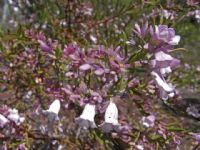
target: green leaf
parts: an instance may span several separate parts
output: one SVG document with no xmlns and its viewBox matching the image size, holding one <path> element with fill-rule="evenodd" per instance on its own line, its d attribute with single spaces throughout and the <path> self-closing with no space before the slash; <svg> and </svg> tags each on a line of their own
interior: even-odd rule
<svg viewBox="0 0 200 150">
<path fill-rule="evenodd" d="M 166 130 L 179 132 L 181 131 L 184 131 L 184 129 L 182 128 L 171 126 L 166 128 L 168 129 Z"/>
</svg>

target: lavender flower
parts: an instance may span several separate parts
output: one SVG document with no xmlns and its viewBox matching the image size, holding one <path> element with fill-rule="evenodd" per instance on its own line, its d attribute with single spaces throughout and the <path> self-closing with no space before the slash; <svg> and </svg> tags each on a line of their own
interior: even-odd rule
<svg viewBox="0 0 200 150">
<path fill-rule="evenodd" d="M 85 3 L 87 2 L 83 3 L 82 4 L 82 10 L 83 14 L 87 16 L 91 16 L 93 12 L 93 8 L 92 8 L 90 3 Z"/>
<path fill-rule="evenodd" d="M 188 106 L 186 110 L 186 113 L 187 111 L 188 115 L 193 116 L 193 117 L 198 119 L 199 117 L 200 119 L 200 114 L 199 109 L 200 111 L 200 105 L 190 105 L 192 106 Z"/>
<path fill-rule="evenodd" d="M 143 119 L 141 120 L 143 125 L 149 128 L 149 127 L 153 127 L 154 125 L 155 120 L 155 116 L 154 115 L 150 115 L 146 117 L 141 118 Z"/>
<path fill-rule="evenodd" d="M 47 40 L 49 41 L 39 40 L 38 41 L 38 42 L 40 45 L 41 50 L 45 52 L 52 53 L 54 46 L 53 48 L 53 43 L 51 39 Z"/>
<path fill-rule="evenodd" d="M 151 33 L 154 39 L 159 41 L 162 42 L 168 43 L 170 45 L 176 45 L 178 44 L 180 40 L 180 36 L 179 35 L 175 35 L 175 30 L 172 28 L 168 28 L 168 26 L 164 25 L 159 25 L 157 26 L 156 24 L 155 29 L 155 31 L 151 31 Z"/>
<path fill-rule="evenodd" d="M 94 71 L 94 75 L 95 74 L 98 76 L 100 76 L 104 74 L 105 72 L 106 71 L 102 68 L 98 68 Z"/>
<path fill-rule="evenodd" d="M 196 0 L 187 0 L 187 5 L 194 6 L 196 6 L 200 3 Z"/>
<path fill-rule="evenodd" d="M 9 121 L 4 115 L 0 114 L 0 128 L 3 128 Z"/>
<path fill-rule="evenodd" d="M 81 116 L 75 119 L 77 125 L 78 123 L 79 127 L 81 127 L 85 129 L 94 128 L 96 127 L 96 125 L 94 121 L 95 113 L 96 115 L 95 110 L 95 105 L 91 104 L 86 104 L 82 113 L 83 114 L 79 115 Z"/>
<path fill-rule="evenodd" d="M 172 57 L 172 56 L 161 51 L 157 52 L 155 54 L 155 59 L 153 60 L 151 60 L 151 67 L 155 70 L 157 70 L 157 68 L 162 75 L 163 75 L 167 73 L 169 73 L 173 70 L 179 66 L 180 62 L 179 60 Z"/>
<path fill-rule="evenodd" d="M 24 123 L 25 118 L 24 117 L 20 117 L 19 113 L 18 115 L 18 110 L 16 109 L 10 109 L 8 110 L 9 114 L 7 117 L 8 119 L 14 121 L 16 125 L 20 125 L 23 121 Z"/>
<path fill-rule="evenodd" d="M 200 22 L 200 10 L 196 10 L 195 13 L 195 17 L 197 20 L 197 22 Z"/>
<path fill-rule="evenodd" d="M 162 14 L 167 20 L 171 15 L 171 13 L 167 10 L 163 9 L 165 10 L 162 10 Z"/>
<path fill-rule="evenodd" d="M 152 69 L 151 73 L 155 78 L 155 80 L 160 91 L 160 95 L 163 100 L 167 100 L 169 97 L 173 97 L 175 94 L 175 92 L 174 87 L 173 87 L 165 82 L 164 76 L 168 73 L 172 72 L 172 70 L 173 70 L 179 66 L 180 62 L 179 60 L 174 58 L 166 52 L 174 46 L 172 45 L 176 45 L 178 44 L 180 40 L 180 36 L 179 35 L 175 35 L 175 32 L 173 28 L 169 28 L 165 25 L 158 25 L 160 26 L 155 26 L 155 30 L 154 32 L 151 26 L 150 32 L 152 37 L 152 38 L 150 42 L 145 45 L 145 48 L 149 49 L 151 53 L 152 52 L 153 52 L 155 59 L 151 60 L 151 69 Z"/>
<path fill-rule="evenodd" d="M 175 30 L 172 28 L 168 28 L 168 26 L 166 25 L 156 25 L 154 31 L 152 26 L 150 27 L 150 31 L 151 37 L 150 42 L 146 43 L 144 46 L 144 48 L 150 50 L 148 51 L 155 53 L 153 52 L 163 51 L 167 51 L 173 48 L 174 45 L 178 45 L 178 44 L 180 40 L 180 36 L 179 35 L 175 35 Z"/>
<path fill-rule="evenodd" d="M 119 131 L 118 115 L 118 110 L 116 105 L 115 103 L 111 101 L 108 106 L 105 113 L 104 119 L 105 119 L 104 123 L 100 125 L 100 126 L 103 131 L 103 132 L 108 133 L 112 131 L 120 132 Z"/>
<path fill-rule="evenodd" d="M 93 67 L 89 64 L 84 64 L 80 66 L 79 69 L 83 71 L 86 71 L 91 69 Z"/>
<path fill-rule="evenodd" d="M 67 45 L 65 45 L 63 52 L 65 56 L 68 56 L 72 54 L 76 51 L 77 51 L 77 47 L 75 45 L 71 44 Z"/>
<path fill-rule="evenodd" d="M 137 34 L 140 38 L 144 38 L 148 32 L 147 31 L 149 30 L 148 26 L 148 22 L 147 22 L 143 25 L 145 26 L 138 26 L 140 25 L 136 23 L 135 25 L 135 29 L 133 29 L 133 32 Z"/>
<path fill-rule="evenodd" d="M 200 133 L 192 133 L 193 136 L 196 141 L 200 143 Z"/>
</svg>

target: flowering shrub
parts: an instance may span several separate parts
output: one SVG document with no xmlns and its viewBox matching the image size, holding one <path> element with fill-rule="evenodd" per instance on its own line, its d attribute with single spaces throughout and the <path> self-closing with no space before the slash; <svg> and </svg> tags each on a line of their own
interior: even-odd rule
<svg viewBox="0 0 200 150">
<path fill-rule="evenodd" d="M 172 121 L 161 113 L 163 110 L 162 105 L 173 110 L 178 106 L 180 95 L 178 89 L 174 86 L 179 83 L 173 81 L 177 75 L 173 71 L 181 66 L 181 62 L 173 52 L 182 48 L 176 48 L 183 37 L 175 32 L 177 24 L 195 16 L 197 23 L 199 22 L 198 2 L 194 0 L 189 0 L 182 3 L 169 0 L 161 2 L 153 1 L 137 1 L 126 4 L 120 1 L 111 3 L 106 1 L 98 2 L 93 1 L 87 2 L 73 1 L 60 2 L 50 1 L 48 8 L 46 1 L 31 2 L 27 1 L 19 5 L 19 11 L 26 7 L 28 11 L 34 10 L 30 16 L 24 13 L 24 24 L 13 33 L 2 33 L 0 47 L 0 94 L 1 99 L 0 104 L 0 149 L 16 149 L 20 150 L 29 149 L 134 149 L 181 149 L 184 142 L 184 137 L 191 137 L 190 148 L 199 148 L 199 131 L 186 128 L 183 124 L 173 124 L 174 118 L 171 114 Z M 186 109 L 185 113 L 191 114 L 192 105 Z M 58 13 L 51 16 L 53 5 Z M 36 12 L 37 8 L 41 8 L 40 12 Z M 50 14 L 46 16 L 42 13 Z M 178 54 L 183 53 L 179 50 Z"/>
</svg>

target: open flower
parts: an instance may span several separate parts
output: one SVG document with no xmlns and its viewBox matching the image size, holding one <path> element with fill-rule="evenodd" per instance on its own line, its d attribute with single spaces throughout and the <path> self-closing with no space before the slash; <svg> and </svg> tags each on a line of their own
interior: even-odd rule
<svg viewBox="0 0 200 150">
<path fill-rule="evenodd" d="M 155 78 L 155 80 L 157 84 L 160 91 L 160 95 L 163 100 L 167 100 L 169 97 L 173 97 L 175 95 L 175 91 L 174 87 L 170 86 L 172 85 L 167 84 L 165 80 L 163 80 L 165 79 L 160 77 L 162 76 L 157 75 L 159 74 L 154 71 L 151 72 L 151 73 Z"/>
<path fill-rule="evenodd" d="M 0 128 L 3 128 L 9 121 L 6 117 L 1 114 L 0 115 Z"/>
<path fill-rule="evenodd" d="M 49 107 L 49 109 L 44 112 L 46 112 L 55 113 L 57 116 L 60 110 L 60 101 L 57 99 L 53 101 Z"/>
<path fill-rule="evenodd" d="M 41 50 L 48 53 L 52 53 L 54 49 L 55 49 L 57 45 L 57 41 L 53 41 L 52 39 L 47 39 L 49 40 L 38 40 L 38 42 L 40 45 Z"/>
<path fill-rule="evenodd" d="M 78 68 L 82 71 L 86 71 L 91 69 L 93 67 L 89 64 L 84 64 L 82 65 Z"/>
<path fill-rule="evenodd" d="M 50 104 L 49 109 L 43 111 L 44 115 L 45 114 L 47 118 L 47 127 L 48 131 L 53 131 L 53 126 L 56 120 L 57 122 L 58 118 L 58 114 L 60 110 L 60 100 L 56 99 L 51 103 L 51 106 Z"/>
<path fill-rule="evenodd" d="M 136 23 L 135 25 L 135 29 L 134 27 L 133 32 L 135 33 L 141 38 L 145 37 L 145 36 L 148 32 L 148 28 L 149 30 L 148 26 L 148 22 L 147 22 L 142 26 L 138 26 L 140 25 Z"/>
<path fill-rule="evenodd" d="M 24 117 L 20 117 L 20 116 L 17 109 L 10 109 L 8 110 L 9 114 L 7 117 L 8 119 L 14 121 L 16 125 L 20 125 L 25 119 Z"/>
<path fill-rule="evenodd" d="M 195 140 L 199 143 L 200 143 L 200 133 L 192 133 L 193 136 Z"/>
<path fill-rule="evenodd" d="M 115 103 L 111 101 L 108 106 L 105 113 L 104 119 L 105 119 L 104 123 L 100 125 L 100 126 L 103 131 L 103 132 L 108 133 L 112 131 L 120 132 L 118 131 L 120 130 L 119 127 L 120 124 L 118 122 L 118 111 L 117 107 Z"/>
<path fill-rule="evenodd" d="M 175 35 L 175 30 L 172 28 L 168 28 L 168 26 L 166 25 L 155 25 L 155 31 L 151 25 L 150 30 L 151 37 L 150 42 L 146 43 L 144 46 L 144 48 L 150 50 L 148 51 L 155 53 L 153 52 L 163 51 L 167 51 L 171 49 L 173 49 L 174 45 L 178 45 L 179 42 L 181 37 L 179 35 Z"/>
<path fill-rule="evenodd" d="M 95 122 L 94 121 L 95 113 L 96 115 L 95 109 L 95 105 L 91 104 L 86 104 L 81 115 L 79 115 L 81 116 L 75 119 L 77 125 L 78 123 L 79 127 L 81 127 L 85 129 L 91 128 L 95 128 L 96 126 Z"/>
<path fill-rule="evenodd" d="M 141 121 L 143 125 L 149 128 L 149 127 L 153 127 L 154 125 L 155 120 L 155 116 L 154 115 L 150 115 L 146 117 L 143 117 Z"/>
<path fill-rule="evenodd" d="M 169 73 L 173 70 L 179 66 L 180 62 L 178 59 L 174 58 L 170 55 L 163 52 L 164 51 L 158 51 L 160 52 L 156 52 L 154 56 L 155 56 L 155 59 L 151 60 L 151 66 L 153 70 L 159 70 L 159 72 L 163 75 L 167 73 Z"/>
<path fill-rule="evenodd" d="M 172 28 L 168 28 L 168 26 L 166 25 L 159 25 L 157 26 L 156 24 L 155 29 L 155 30 L 156 31 L 152 32 L 151 33 L 155 39 L 169 44 L 170 45 L 176 45 L 178 44 L 180 40 L 180 36 L 179 35 L 175 35 L 175 30 Z"/>
<path fill-rule="evenodd" d="M 64 50 L 63 49 L 64 56 L 68 56 L 76 52 L 78 48 L 77 47 L 76 45 L 70 44 L 69 45 L 65 45 Z"/>
</svg>

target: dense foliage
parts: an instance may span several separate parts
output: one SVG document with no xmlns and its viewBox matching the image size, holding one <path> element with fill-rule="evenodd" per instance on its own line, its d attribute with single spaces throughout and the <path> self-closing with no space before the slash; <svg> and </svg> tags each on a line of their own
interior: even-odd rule
<svg viewBox="0 0 200 150">
<path fill-rule="evenodd" d="M 190 48 L 193 48 L 190 43 L 195 43 L 194 49 L 199 48 L 199 36 L 187 35 L 193 32 L 200 33 L 200 5 L 198 1 L 192 0 L 177 1 L 173 0 L 123 0 L 91 0 L 87 1 L 77 0 L 44 0 L 33 1 L 29 0 L 21 1 L 8 0 L 4 2 L 3 13 L 10 12 L 8 16 L 2 15 L 1 19 L 0 46 L 0 149 L 6 150 L 11 149 L 23 150 L 28 149 L 105 149 L 136 149 L 140 150 L 171 149 L 198 149 L 200 145 L 200 115 L 199 111 L 200 105 L 198 94 L 200 90 L 199 83 L 199 77 L 200 69 L 197 61 L 191 62 L 191 57 L 184 57 L 191 55 Z M 192 93 L 192 98 L 188 96 L 187 92 Z"/>
</svg>

